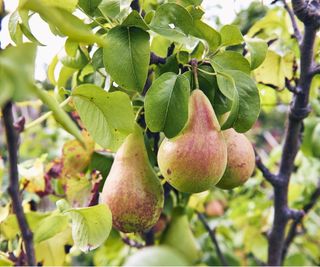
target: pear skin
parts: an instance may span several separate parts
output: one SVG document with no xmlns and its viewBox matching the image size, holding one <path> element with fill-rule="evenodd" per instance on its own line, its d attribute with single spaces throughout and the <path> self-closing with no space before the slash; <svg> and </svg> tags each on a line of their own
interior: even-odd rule
<svg viewBox="0 0 320 267">
<path fill-rule="evenodd" d="M 150 164 L 144 142 L 143 134 L 137 125 L 135 131 L 128 136 L 117 152 L 109 174 L 104 185 L 100 200 L 102 203 L 106 203 L 110 208 L 113 216 L 113 226 L 117 229 L 125 233 L 134 232 L 141 232 L 150 229 L 157 221 L 160 216 L 163 206 L 164 200 L 163 189 L 161 183 Z"/>
<path fill-rule="evenodd" d="M 171 221 L 162 238 L 161 243 L 163 245 L 167 245 L 172 247 L 179 251 L 188 261 L 194 264 L 198 261 L 201 255 L 200 248 L 190 228 L 189 223 L 187 216 L 182 208 L 178 207 L 173 211 Z"/>
<path fill-rule="evenodd" d="M 225 141 L 215 114 L 210 102 L 201 90 L 197 89 L 192 92 L 189 101 L 189 113 L 188 120 L 184 128 L 179 135 L 171 139 L 166 139 L 161 143 L 158 154 L 158 160 L 160 171 L 169 184 L 178 190 L 182 192 L 196 193 L 208 190 L 214 186 L 221 178 L 225 170 L 227 162 L 227 149 Z"/>
<path fill-rule="evenodd" d="M 219 182 L 216 186 L 222 189 L 232 189 L 241 185 L 245 183 L 253 173 L 255 166 L 255 155 L 254 150 L 250 142 L 244 134 L 237 133 L 234 129 L 231 128 L 223 132 L 227 143 L 228 157 L 226 170 L 223 176 Z"/>
</svg>

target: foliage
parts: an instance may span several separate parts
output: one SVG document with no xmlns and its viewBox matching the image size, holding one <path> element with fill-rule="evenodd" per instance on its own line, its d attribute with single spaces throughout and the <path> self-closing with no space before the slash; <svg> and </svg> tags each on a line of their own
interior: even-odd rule
<svg viewBox="0 0 320 267">
<path fill-rule="evenodd" d="M 214 229 L 220 248 L 229 265 L 256 265 L 267 261 L 267 232 L 271 228 L 273 211 L 271 195 L 272 188 L 257 170 L 244 186 L 226 192 L 218 188 L 192 195 L 171 190 L 164 183 L 165 205 L 158 223 L 147 233 L 124 234 L 112 229 L 112 214 L 107 206 L 94 201 L 110 170 L 114 154 L 138 122 L 145 129 L 145 141 L 150 161 L 155 171 L 159 171 L 156 160 L 158 147 L 164 137 L 172 138 L 178 135 L 188 119 L 188 101 L 190 93 L 199 86 L 209 99 L 223 129 L 231 128 L 248 136 L 262 155 L 268 155 L 266 164 L 273 172 L 281 155 L 281 138 L 285 116 L 291 97 L 286 81 L 294 81 L 299 74 L 297 63 L 300 56 L 297 42 L 293 39 L 288 15 L 281 6 L 265 6 L 255 3 L 260 12 L 244 11 L 234 24 L 212 27 L 205 22 L 200 0 L 164 1 L 140 0 L 140 9 L 134 10 L 130 7 L 131 1 L 79 0 L 54 1 L 50 0 L 20 0 L 19 7 L 9 18 L 9 32 L 15 45 L 0 52 L 0 107 L 10 100 L 15 101 L 19 115 L 28 114 L 25 129 L 20 135 L 19 162 L 20 189 L 27 221 L 34 234 L 34 242 L 37 261 L 45 265 L 102 265 L 167 264 L 169 257 L 175 265 L 221 265 L 221 260 L 206 230 L 197 217 L 197 212 L 206 214 L 209 226 Z M 312 113 L 306 121 L 302 149 L 297 156 L 289 190 L 289 205 L 299 210 L 307 203 L 318 184 L 320 170 L 319 153 L 320 121 L 319 95 L 320 75 L 316 75 L 311 86 Z M 0 265 L 15 265 L 21 256 L 22 238 L 6 189 L 9 182 L 6 151 L 3 145 L 0 150 Z M 33 78 L 37 44 L 41 45 L 32 32 L 28 22 L 36 12 L 48 26 L 54 35 L 66 37 L 63 53 L 55 56 L 48 68 L 48 80 L 54 89 L 47 89 Z M 305 217 L 302 230 L 306 232 L 295 239 L 284 265 L 315 265 L 320 263 L 319 219 L 320 207 L 318 203 Z M 168 237 L 168 233 L 176 226 L 175 211 L 182 207 L 184 213 L 183 224 L 188 234 L 177 233 L 177 238 Z M 201 247 L 201 253 L 195 252 L 196 256 L 189 255 L 180 247 L 185 241 L 195 250 Z M 155 247 L 139 249 L 142 243 L 143 247 L 151 236 Z M 316 52 L 320 49 L 319 35 L 316 44 Z M 162 257 L 163 262 L 152 262 L 157 257 Z M 194 76 L 194 58 L 198 65 Z M 86 19 L 78 18 L 79 10 Z M 1 136 L 0 146 L 5 142 Z"/>
</svg>

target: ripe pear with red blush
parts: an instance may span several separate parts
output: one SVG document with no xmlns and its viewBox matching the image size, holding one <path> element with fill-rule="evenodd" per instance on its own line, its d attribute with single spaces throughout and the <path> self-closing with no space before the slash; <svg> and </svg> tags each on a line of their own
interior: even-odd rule
<svg viewBox="0 0 320 267">
<path fill-rule="evenodd" d="M 164 203 L 164 195 L 162 186 L 160 181 L 153 169 L 149 161 L 144 142 L 144 138 L 140 128 L 137 124 L 133 133 L 129 134 L 117 152 L 112 166 L 101 193 L 100 202 L 107 204 L 111 209 L 113 220 L 113 226 L 117 229 L 125 233 L 134 232 L 142 232 L 151 228 L 159 219 Z"/>
<path fill-rule="evenodd" d="M 185 126 L 178 136 L 171 139 L 166 139 L 161 143 L 158 154 L 158 162 L 160 170 L 166 181 L 179 191 L 183 192 L 196 193 L 208 190 L 218 183 L 225 170 L 227 161 L 227 147 L 217 119 L 214 111 L 208 99 L 201 90 L 197 89 L 192 92 L 189 101 L 189 111 L 188 120 Z"/>
<path fill-rule="evenodd" d="M 245 183 L 253 173 L 255 166 L 255 154 L 252 145 L 245 135 L 237 132 L 231 128 L 230 129 L 223 131 L 227 145 L 228 157 L 227 162 L 227 166 L 224 174 L 219 182 L 216 186 L 222 189 L 232 189 L 241 185 Z"/>
</svg>

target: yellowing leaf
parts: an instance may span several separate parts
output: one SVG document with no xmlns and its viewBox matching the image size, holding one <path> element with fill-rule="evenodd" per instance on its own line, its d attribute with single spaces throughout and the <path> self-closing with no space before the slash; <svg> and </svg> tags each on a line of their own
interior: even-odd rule
<svg viewBox="0 0 320 267">
<path fill-rule="evenodd" d="M 91 157 L 94 150 L 94 146 L 95 144 L 91 138 L 87 133 L 88 132 L 83 132 L 82 134 L 85 141 L 85 149 L 78 140 L 74 140 L 68 141 L 64 144 L 62 151 L 63 170 L 62 171 L 63 175 L 75 175 L 84 171 L 88 166 L 90 162 Z"/>
<path fill-rule="evenodd" d="M 44 167 L 43 163 L 41 159 L 37 159 L 35 160 L 29 160 L 22 163 L 18 165 L 19 173 L 21 177 L 21 178 L 26 180 L 28 184 L 27 183 L 26 189 L 27 191 L 32 192 L 44 191 L 45 187 L 44 171 Z"/>
<path fill-rule="evenodd" d="M 271 84 L 281 89 L 284 88 L 285 82 L 284 70 L 283 69 L 281 65 L 281 56 L 276 53 L 276 52 L 269 50 L 265 59 L 263 63 L 254 71 L 254 75 L 257 82 L 261 82 L 265 84 Z"/>
<path fill-rule="evenodd" d="M 74 207 L 82 207 L 87 205 L 89 200 L 89 196 L 91 195 L 91 184 L 87 178 L 83 175 L 78 174 L 77 176 L 73 176 L 67 179 L 66 182 L 66 194 L 68 202 Z"/>
<path fill-rule="evenodd" d="M 71 235 L 71 230 L 72 229 L 68 228 L 63 232 L 62 232 L 51 238 L 40 243 L 35 245 L 35 251 L 37 262 L 41 262 L 43 266 L 63 266 L 64 264 L 66 254 L 65 253 L 64 246 L 67 244 L 72 244 Z"/>
</svg>

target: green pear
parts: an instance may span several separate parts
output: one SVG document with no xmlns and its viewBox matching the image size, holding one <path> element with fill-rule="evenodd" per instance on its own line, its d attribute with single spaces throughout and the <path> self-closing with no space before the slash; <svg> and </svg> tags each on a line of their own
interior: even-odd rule
<svg viewBox="0 0 320 267">
<path fill-rule="evenodd" d="M 159 246 L 148 247 L 141 249 L 134 254 L 129 257 L 123 266 L 190 266 L 191 263 L 187 261 L 187 259 L 177 251 L 173 248 L 168 246 L 161 245 Z"/>
<path fill-rule="evenodd" d="M 161 183 L 150 164 L 144 142 L 143 135 L 139 126 L 136 125 L 133 133 L 129 134 L 122 145 L 117 152 L 112 166 L 104 185 L 100 200 L 102 203 L 106 203 L 111 209 L 113 220 L 113 226 L 117 229 L 123 232 L 141 232 L 150 229 L 157 221 L 160 216 L 163 207 L 164 201 L 163 189 Z"/>
<path fill-rule="evenodd" d="M 190 228 L 187 216 L 182 208 L 176 208 L 173 212 L 171 221 L 162 238 L 161 243 L 162 244 L 174 247 L 177 250 L 188 259 L 189 262 L 194 263 L 200 258 L 200 249 L 198 245 Z"/>
<path fill-rule="evenodd" d="M 255 166 L 255 155 L 254 150 L 250 142 L 244 134 L 237 133 L 234 129 L 230 128 L 224 132 L 225 139 L 227 144 L 228 157 L 227 162 L 227 166 L 224 175 L 216 186 L 222 189 L 232 189 L 241 185 L 245 183 L 253 173 Z"/>
<path fill-rule="evenodd" d="M 225 171 L 227 160 L 227 149 L 226 144 L 214 111 L 208 99 L 200 89 L 196 89 L 192 93 L 189 99 L 189 111 L 188 120 L 185 126 L 178 136 L 171 139 L 166 139 L 161 143 L 158 154 L 158 160 L 160 171 L 169 184 L 178 190 L 182 192 L 196 193 L 208 190 L 214 186 L 220 179 Z"/>
</svg>

